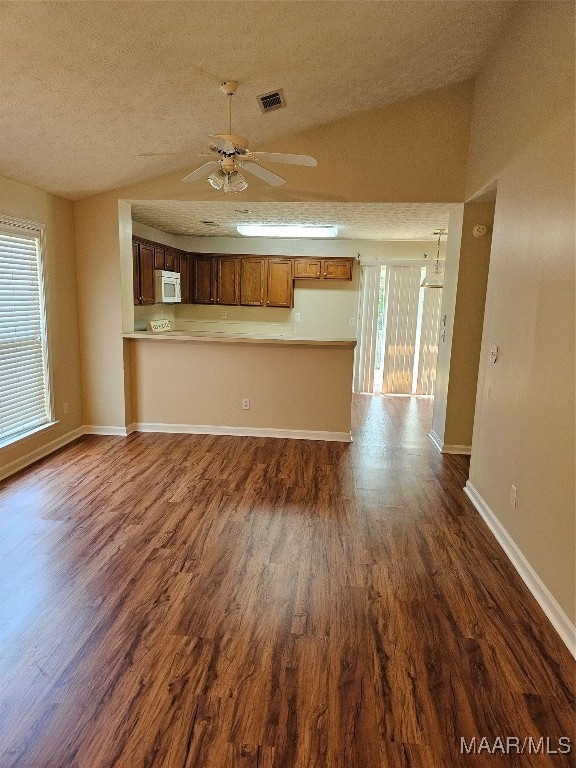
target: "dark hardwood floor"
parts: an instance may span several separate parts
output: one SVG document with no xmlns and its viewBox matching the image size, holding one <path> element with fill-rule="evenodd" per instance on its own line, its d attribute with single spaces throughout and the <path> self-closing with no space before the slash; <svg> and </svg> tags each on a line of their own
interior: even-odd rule
<svg viewBox="0 0 576 768">
<path fill-rule="evenodd" d="M 506 738 L 549 737 L 540 748 L 554 749 L 560 736 L 574 737 L 574 662 L 465 495 L 467 459 L 440 455 L 428 439 L 432 407 L 427 399 L 356 396 L 354 444 L 205 436 L 134 434 L 128 438 L 85 437 L 0 485 L 1 528 L 0 663 L 0 768 L 418 768 L 574 766 L 574 741 L 571 754 L 463 754 L 461 740 Z"/>
</svg>

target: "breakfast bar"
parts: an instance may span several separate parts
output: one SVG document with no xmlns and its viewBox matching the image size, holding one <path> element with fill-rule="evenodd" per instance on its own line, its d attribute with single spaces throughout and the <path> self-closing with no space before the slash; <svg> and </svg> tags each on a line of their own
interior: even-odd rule
<svg viewBox="0 0 576 768">
<path fill-rule="evenodd" d="M 240 435 L 342 441 L 351 441 L 351 412 L 353 361 L 356 341 L 348 339 L 313 339 L 279 335 L 238 334 L 205 332 L 172 331 L 165 333 L 137 332 L 123 334 L 131 367 L 133 431 L 179 432 Z"/>
</svg>

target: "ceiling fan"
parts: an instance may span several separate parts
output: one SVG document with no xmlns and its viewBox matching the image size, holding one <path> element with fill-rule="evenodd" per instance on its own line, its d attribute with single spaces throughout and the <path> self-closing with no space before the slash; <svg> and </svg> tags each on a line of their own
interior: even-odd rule
<svg viewBox="0 0 576 768">
<path fill-rule="evenodd" d="M 256 152 L 249 151 L 247 138 L 232 133 L 232 98 L 239 84 L 235 81 L 227 81 L 221 84 L 220 89 L 228 98 L 228 132 L 210 136 L 209 151 L 215 158 L 207 162 L 185 177 L 182 181 L 191 182 L 207 177 L 208 182 L 215 188 L 228 193 L 240 192 L 247 188 L 248 184 L 240 169 L 248 172 L 273 186 L 278 186 L 286 183 L 286 179 L 264 167 L 256 161 L 272 162 L 308 166 L 317 166 L 316 160 L 311 156 L 280 153 Z"/>
</svg>

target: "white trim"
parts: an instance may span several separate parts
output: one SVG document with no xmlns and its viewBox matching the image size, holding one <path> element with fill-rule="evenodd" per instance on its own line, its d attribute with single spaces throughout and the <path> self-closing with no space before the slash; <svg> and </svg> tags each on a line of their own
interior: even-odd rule
<svg viewBox="0 0 576 768">
<path fill-rule="evenodd" d="M 469 480 L 463 489 L 503 549 L 505 553 L 565 644 L 572 655 L 576 658 L 576 628 L 565 613 L 502 524 Z"/>
<path fill-rule="evenodd" d="M 134 431 L 143 432 L 178 433 L 200 434 L 257 437 L 278 438 L 347 442 L 352 442 L 351 432 L 312 431 L 249 427 L 218 426 L 212 425 L 167 424 L 157 423 L 137 423 L 133 425 Z"/>
<path fill-rule="evenodd" d="M 428 435 L 431 440 L 441 453 L 445 454 L 466 455 L 471 455 L 471 445 L 456 445 L 446 444 L 442 442 L 437 434 L 432 430 Z"/>
<path fill-rule="evenodd" d="M 84 435 L 84 428 L 80 427 L 62 436 L 51 441 L 6 465 L 0 469 L 0 481 L 18 472 L 33 463 Z"/>
<path fill-rule="evenodd" d="M 442 453 L 446 454 L 467 455 L 471 455 L 471 445 L 457 445 L 443 444 L 441 451 Z"/>
<path fill-rule="evenodd" d="M 124 427 L 93 425 L 84 425 L 83 430 L 84 434 L 88 434 L 110 436 L 127 436 L 128 432 L 128 428 Z"/>
</svg>

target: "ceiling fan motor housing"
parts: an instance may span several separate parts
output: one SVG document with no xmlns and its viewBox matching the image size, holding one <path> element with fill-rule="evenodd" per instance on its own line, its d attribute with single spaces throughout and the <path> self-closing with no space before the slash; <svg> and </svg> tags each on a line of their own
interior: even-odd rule
<svg viewBox="0 0 576 768">
<path fill-rule="evenodd" d="M 223 82 L 220 86 L 220 88 L 223 93 L 228 96 L 232 96 L 236 91 L 238 86 L 238 82 L 233 80 Z"/>
</svg>

